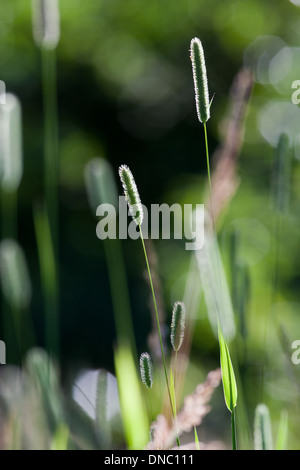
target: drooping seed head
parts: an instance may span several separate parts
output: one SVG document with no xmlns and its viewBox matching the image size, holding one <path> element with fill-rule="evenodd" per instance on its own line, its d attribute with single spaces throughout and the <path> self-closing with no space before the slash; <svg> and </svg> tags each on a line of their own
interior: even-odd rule
<svg viewBox="0 0 300 470">
<path fill-rule="evenodd" d="M 59 41 L 60 35 L 60 20 L 58 0 L 32 0 L 33 28 L 33 36 L 37 46 L 42 48 L 49 49 L 55 49 Z"/>
<path fill-rule="evenodd" d="M 140 369 L 141 377 L 142 381 L 147 388 L 151 390 L 153 383 L 153 371 L 151 358 L 149 354 L 145 352 L 141 354 L 140 359 Z"/>
<path fill-rule="evenodd" d="M 128 204 L 130 214 L 138 226 L 142 225 L 143 219 L 143 209 L 137 187 L 133 176 L 128 166 L 122 164 L 119 169 L 119 174 L 122 184 L 126 200 Z"/>
<path fill-rule="evenodd" d="M 204 53 L 201 41 L 197 38 L 192 38 L 190 49 L 191 57 L 193 74 L 195 94 L 196 106 L 198 118 L 200 122 L 205 123 L 209 120 L 210 116 L 210 108 L 208 87 L 207 80 L 206 64 L 205 63 Z"/>
<path fill-rule="evenodd" d="M 176 301 L 174 305 L 172 313 L 171 332 L 171 343 L 174 351 L 178 351 L 182 344 L 184 338 L 185 320 L 185 306 L 183 302 Z"/>
</svg>

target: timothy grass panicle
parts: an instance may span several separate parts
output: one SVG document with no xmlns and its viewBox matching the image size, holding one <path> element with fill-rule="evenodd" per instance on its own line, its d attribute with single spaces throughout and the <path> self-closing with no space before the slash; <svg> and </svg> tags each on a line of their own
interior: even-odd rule
<svg viewBox="0 0 300 470">
<path fill-rule="evenodd" d="M 19 310 L 26 309 L 30 304 L 32 292 L 32 286 L 25 256 L 21 247 L 17 242 L 11 239 L 4 239 L 0 245 L 0 277 L 3 294 L 10 306 L 14 309 Z"/>
<path fill-rule="evenodd" d="M 151 389 L 153 384 L 153 369 L 152 365 L 151 356 L 146 352 L 145 352 L 141 354 L 140 359 L 140 368 L 141 378 L 144 385 L 149 389 Z"/>
<path fill-rule="evenodd" d="M 59 41 L 60 35 L 60 22 L 59 7 L 58 0 L 32 0 L 33 20 L 33 33 L 34 39 L 38 47 L 49 49 L 55 49 Z"/>
<path fill-rule="evenodd" d="M 197 38 L 192 38 L 190 48 L 194 83 L 196 106 L 198 118 L 200 122 L 205 123 L 209 120 L 210 116 L 210 108 L 208 87 L 207 78 L 206 66 L 205 62 L 204 53 L 201 41 Z"/>
<path fill-rule="evenodd" d="M 142 225 L 143 219 L 143 209 L 137 187 L 133 176 L 130 169 L 127 165 L 121 165 L 119 168 L 119 174 L 122 184 L 124 191 L 125 197 L 128 204 L 130 214 L 138 226 Z"/>
<path fill-rule="evenodd" d="M 172 313 L 171 332 L 171 343 L 174 350 L 176 353 L 180 348 L 184 339 L 185 319 L 185 306 L 183 302 L 178 301 L 174 304 Z"/>
<path fill-rule="evenodd" d="M 23 159 L 22 126 L 22 113 L 21 104 L 17 96 L 11 93 L 6 93 L 6 103 L 1 105 L 0 112 L 0 161 L 1 183 L 1 189 L 7 193 L 12 193 L 18 190 L 23 174 Z"/>
<path fill-rule="evenodd" d="M 141 225 L 143 221 L 143 209 L 135 181 L 130 170 L 125 164 L 119 167 L 119 175 L 123 186 L 125 197 L 129 207 L 129 211 L 135 222 L 139 227 L 141 239 L 148 273 L 151 289 L 157 324 L 160 345 L 163 364 L 166 383 L 172 413 L 174 418 L 174 413 L 171 396 L 169 383 L 165 356 L 163 348 L 162 338 L 157 305 L 149 263 L 146 248 L 144 241 Z M 180 445 L 179 440 L 178 441 L 178 445 Z"/>
</svg>

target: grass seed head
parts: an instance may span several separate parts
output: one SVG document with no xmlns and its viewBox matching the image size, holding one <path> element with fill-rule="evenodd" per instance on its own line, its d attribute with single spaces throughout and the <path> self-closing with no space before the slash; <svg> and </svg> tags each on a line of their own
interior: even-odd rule
<svg viewBox="0 0 300 470">
<path fill-rule="evenodd" d="M 153 383 L 153 371 L 151 358 L 149 354 L 145 352 L 141 354 L 140 359 L 140 369 L 141 377 L 142 381 L 147 388 L 151 390 Z"/>
<path fill-rule="evenodd" d="M 25 256 L 21 247 L 17 242 L 11 239 L 4 239 L 0 245 L 0 278 L 3 295 L 11 307 L 19 310 L 27 308 L 29 306 L 31 299 L 32 289 L 30 277 Z"/>
<path fill-rule="evenodd" d="M 22 127 L 22 112 L 20 100 L 13 94 L 7 92 L 5 104 L 2 104 L 0 108 L 0 161 L 1 189 L 7 193 L 12 193 L 18 190 L 23 174 L 23 150 Z"/>
<path fill-rule="evenodd" d="M 185 320 L 185 306 L 183 302 L 178 301 L 174 304 L 172 313 L 171 332 L 171 343 L 174 351 L 178 351 L 182 344 L 184 338 Z"/>
<path fill-rule="evenodd" d="M 48 49 L 55 49 L 59 41 L 60 35 L 60 20 L 59 7 L 58 0 L 32 0 L 33 29 L 33 36 L 36 43 L 38 47 Z"/>
<path fill-rule="evenodd" d="M 130 214 L 138 226 L 142 225 L 143 219 L 143 209 L 137 187 L 133 176 L 128 166 L 122 164 L 119 169 L 119 174 L 122 184 L 124 190 L 125 198 L 128 204 Z"/>
<path fill-rule="evenodd" d="M 210 108 L 208 87 L 207 80 L 206 64 L 205 63 L 204 53 L 201 41 L 197 38 L 192 38 L 190 49 L 191 57 L 193 74 L 195 93 L 196 106 L 198 118 L 200 122 L 205 123 L 209 120 L 210 116 Z"/>
</svg>

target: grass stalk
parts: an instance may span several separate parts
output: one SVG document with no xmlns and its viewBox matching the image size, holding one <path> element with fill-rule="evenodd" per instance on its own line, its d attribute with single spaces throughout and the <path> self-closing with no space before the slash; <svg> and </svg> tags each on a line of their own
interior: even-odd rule
<svg viewBox="0 0 300 470">
<path fill-rule="evenodd" d="M 3 241 L 6 238 L 17 239 L 17 192 L 6 192 L 1 189 L 1 237 Z M 9 307 L 2 297 L 2 325 L 3 337 L 10 351 L 15 349 L 14 344 L 16 344 L 16 331 L 13 331 L 15 327 L 12 323 L 12 316 Z M 20 360 L 19 348 L 17 347 L 18 352 L 15 357 L 11 356 L 12 360 Z"/>
<path fill-rule="evenodd" d="M 172 412 L 174 416 L 174 411 L 172 407 L 172 403 L 169 384 L 168 376 L 167 372 L 165 356 L 164 352 L 163 347 L 161 332 L 159 319 L 157 307 L 155 294 L 152 279 L 151 272 L 148 260 L 147 252 L 146 249 L 142 232 L 141 226 L 139 225 L 140 232 L 143 249 L 144 254 L 148 273 L 150 284 L 152 295 L 154 306 L 156 316 L 158 332 L 162 357 L 163 364 L 166 383 L 172 411 Z"/>
<path fill-rule="evenodd" d="M 59 340 L 58 329 L 59 329 L 57 284 L 56 271 L 54 252 L 50 230 L 50 226 L 45 206 L 41 207 L 35 207 L 34 212 L 34 222 L 40 269 L 42 286 L 44 297 L 46 346 L 49 356 L 58 354 L 59 348 Z"/>
<path fill-rule="evenodd" d="M 149 402 L 150 413 L 151 423 L 155 422 L 154 421 L 153 409 L 152 402 L 151 389 L 148 390 Z"/>
<path fill-rule="evenodd" d="M 235 409 L 234 407 L 231 413 L 231 423 L 232 441 L 232 450 L 237 450 L 236 432 L 236 424 L 235 413 Z"/>
<path fill-rule="evenodd" d="M 59 313 L 59 227 L 58 190 L 58 150 L 59 146 L 58 131 L 57 100 L 56 69 L 56 60 L 55 49 L 49 49 L 41 47 L 43 100 L 44 110 L 44 182 L 46 210 L 49 224 L 49 232 L 50 238 L 46 243 L 51 245 L 51 250 L 53 254 L 53 264 L 52 268 L 54 271 L 51 281 L 55 286 L 45 286 L 45 292 L 51 291 L 51 303 L 52 315 L 49 311 L 48 302 L 45 298 L 46 308 L 46 316 L 47 330 L 50 328 L 51 333 L 47 333 L 48 337 L 48 347 L 55 355 L 59 356 L 59 325 L 58 321 Z M 39 250 L 40 257 L 46 257 L 46 256 Z M 48 279 L 46 275 L 44 281 Z"/>
<path fill-rule="evenodd" d="M 9 192 L 1 191 L 2 221 L 2 229 L 1 231 L 2 239 L 8 238 L 12 239 L 17 240 L 17 236 L 18 232 L 17 227 L 17 208 L 18 202 L 17 191 Z"/>
<path fill-rule="evenodd" d="M 154 306 L 157 323 L 158 332 L 161 351 L 165 377 L 167 388 L 170 404 L 173 419 L 176 419 L 176 412 L 173 407 L 168 376 L 165 357 L 162 339 L 159 319 L 156 300 L 152 279 L 150 267 L 149 265 L 147 253 L 142 232 L 141 225 L 139 227 L 143 249 L 144 254 L 148 273 L 151 289 Z M 177 435 L 177 445 L 180 446 L 180 441 Z"/>
<path fill-rule="evenodd" d="M 58 183 L 58 126 L 57 103 L 56 65 L 56 60 L 55 49 L 51 49 L 41 48 L 42 68 L 43 103 L 44 107 L 44 153 L 45 165 L 44 169 L 46 206 L 48 211 L 55 256 L 58 257 L 58 195 L 57 191 Z"/>
<path fill-rule="evenodd" d="M 116 329 L 117 341 L 120 342 L 127 340 L 132 351 L 133 356 L 136 357 L 137 353 L 136 349 L 136 345 L 132 321 L 130 302 L 124 265 L 123 258 L 122 248 L 119 240 L 108 240 L 104 240 L 104 248 L 107 265 L 114 315 L 115 325 Z"/>
<path fill-rule="evenodd" d="M 206 156 L 207 170 L 209 187 L 211 200 L 211 207 L 212 205 L 212 189 L 211 178 L 210 165 L 209 152 L 208 143 L 207 128 L 206 123 L 203 123 L 204 132 L 205 142 Z M 212 206 L 211 209 L 212 211 Z"/>
</svg>

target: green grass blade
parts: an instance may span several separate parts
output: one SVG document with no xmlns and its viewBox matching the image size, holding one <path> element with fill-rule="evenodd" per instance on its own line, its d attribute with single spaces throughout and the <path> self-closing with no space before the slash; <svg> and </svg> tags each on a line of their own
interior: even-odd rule
<svg viewBox="0 0 300 470">
<path fill-rule="evenodd" d="M 286 450 L 287 446 L 288 436 L 288 415 L 287 411 L 283 410 L 281 413 L 280 418 L 278 431 L 276 445 L 276 450 Z"/>
<path fill-rule="evenodd" d="M 97 379 L 96 396 L 96 409 L 95 407 L 96 415 L 96 419 L 97 429 L 100 436 L 100 440 L 102 444 L 102 449 L 109 449 L 112 444 L 112 429 L 110 419 L 109 421 L 107 413 L 108 401 L 108 373 L 103 370 L 99 370 Z"/>
<path fill-rule="evenodd" d="M 149 439 L 149 425 L 146 412 L 141 394 L 140 385 L 130 347 L 125 344 L 121 344 L 115 352 L 115 367 L 118 384 L 119 396 L 121 410 L 126 442 L 129 449 L 139 450 L 144 448 Z"/>
<path fill-rule="evenodd" d="M 223 387 L 224 393 L 225 402 L 228 409 L 232 412 L 237 403 L 237 388 L 235 376 L 229 352 L 228 346 L 226 342 L 220 327 L 219 328 L 219 334 L 220 356 L 220 360 L 221 366 Z"/>
<path fill-rule="evenodd" d="M 195 251 L 200 277 L 201 285 L 203 289 L 204 297 L 207 308 L 208 319 L 215 337 L 218 338 L 218 325 L 219 321 L 224 335 L 228 341 L 234 338 L 236 331 L 235 321 L 231 297 L 224 266 L 220 251 L 216 237 L 209 231 L 205 231 L 205 242 L 204 247 L 200 250 Z"/>
<path fill-rule="evenodd" d="M 200 450 L 200 445 L 199 441 L 196 427 L 194 427 L 195 444 L 195 448 L 196 450 Z"/>
<path fill-rule="evenodd" d="M 51 230 L 48 215 L 45 206 L 35 206 L 33 215 L 36 238 L 38 252 L 40 272 L 42 287 L 43 288 L 45 317 L 46 345 L 48 352 L 57 356 L 59 355 L 60 343 L 60 329 L 58 297 L 58 288 L 56 274 L 57 274 L 53 241 L 51 237 Z"/>
<path fill-rule="evenodd" d="M 177 414 L 176 409 L 176 404 L 175 387 L 174 376 L 171 368 L 170 373 L 170 393 L 171 401 L 173 412 L 174 419 L 176 419 Z"/>
<path fill-rule="evenodd" d="M 172 414 L 176 425 L 177 415 L 176 402 L 175 383 L 174 376 L 171 368 L 170 371 L 170 379 L 169 383 L 170 393 L 170 399 L 172 410 Z M 177 444 L 177 446 L 180 447 L 180 441 L 178 433 L 177 434 L 176 438 Z"/>
<path fill-rule="evenodd" d="M 272 432 L 271 425 L 270 415 L 269 410 L 267 406 L 263 404 L 259 404 L 256 408 L 255 412 L 254 425 L 254 446 L 255 450 L 273 450 Z"/>
<path fill-rule="evenodd" d="M 62 425 L 59 425 L 54 435 L 51 446 L 51 450 L 60 451 L 64 450 L 68 450 L 69 436 L 69 430 L 67 426 L 64 424 L 60 424 Z"/>
</svg>

